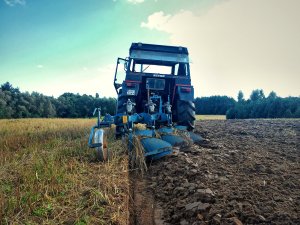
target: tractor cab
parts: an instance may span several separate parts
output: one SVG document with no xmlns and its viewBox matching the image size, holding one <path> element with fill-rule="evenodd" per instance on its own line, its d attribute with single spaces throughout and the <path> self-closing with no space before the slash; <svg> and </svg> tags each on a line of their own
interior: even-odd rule
<svg viewBox="0 0 300 225">
<path fill-rule="evenodd" d="M 130 49 L 129 53 L 130 53 L 129 57 L 125 59 L 118 57 L 116 70 L 115 74 L 114 85 L 118 94 L 118 90 L 126 80 L 142 80 L 139 76 L 158 77 L 171 78 L 175 79 L 174 75 L 183 77 L 190 78 L 190 74 L 188 53 L 187 48 L 181 47 L 167 46 L 147 44 L 137 43 L 133 43 Z"/>
</svg>

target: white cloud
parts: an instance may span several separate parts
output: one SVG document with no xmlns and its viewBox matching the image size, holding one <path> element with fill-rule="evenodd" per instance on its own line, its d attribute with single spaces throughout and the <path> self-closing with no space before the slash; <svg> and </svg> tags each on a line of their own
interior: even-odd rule
<svg viewBox="0 0 300 225">
<path fill-rule="evenodd" d="M 36 66 L 36 67 L 40 69 L 44 68 L 44 66 L 40 64 Z"/>
<path fill-rule="evenodd" d="M 167 28 L 166 30 L 166 26 L 168 26 L 169 21 L 171 17 L 171 15 L 165 15 L 164 12 L 160 11 L 152 14 L 148 17 L 148 21 L 146 23 L 144 22 L 141 23 L 141 27 L 152 29 L 156 29 L 162 31 L 169 32 Z"/>
<path fill-rule="evenodd" d="M 197 14 L 197 11 L 181 11 L 173 15 L 167 15 L 161 11 L 154 13 L 148 17 L 147 21 L 141 23 L 141 27 L 165 32 L 170 34 L 170 44 L 184 46 L 188 46 L 192 62 L 191 66 L 192 80 L 196 90 L 196 96 L 219 94 L 224 94 L 233 96 L 237 95 L 238 90 L 243 90 L 247 96 L 255 88 L 263 88 L 267 94 L 271 89 L 283 96 L 292 95 L 299 95 L 300 71 L 300 65 L 298 61 L 300 57 L 300 30 L 299 26 L 300 16 L 298 12 L 300 1 L 296 0 L 287 1 L 283 0 L 254 0 L 250 1 L 242 0 L 231 0 L 215 6 L 205 14 Z"/>
<path fill-rule="evenodd" d="M 4 0 L 5 3 L 10 6 L 14 6 L 19 4 L 20 5 L 25 5 L 26 3 L 26 1 L 24 0 Z"/>
<path fill-rule="evenodd" d="M 145 1 L 143 0 L 128 0 L 126 1 L 133 4 L 137 4 L 142 3 Z"/>
</svg>

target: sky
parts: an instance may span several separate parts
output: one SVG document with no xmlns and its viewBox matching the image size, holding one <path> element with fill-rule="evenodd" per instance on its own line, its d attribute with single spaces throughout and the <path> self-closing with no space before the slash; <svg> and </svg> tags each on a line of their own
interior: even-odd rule
<svg viewBox="0 0 300 225">
<path fill-rule="evenodd" d="M 0 0 L 0 85 L 8 81 L 22 91 L 35 91 L 51 96 L 57 97 L 65 92 L 95 95 L 99 93 L 101 97 L 116 97 L 113 80 L 117 57 L 127 57 L 129 48 L 132 42 L 182 46 L 188 47 L 190 55 L 192 83 L 195 89 L 195 97 L 218 95 L 227 95 L 236 98 L 238 91 L 242 89 L 247 99 L 253 89 L 263 89 L 266 95 L 273 90 L 281 97 L 300 96 L 300 0 L 295 0 Z"/>
</svg>

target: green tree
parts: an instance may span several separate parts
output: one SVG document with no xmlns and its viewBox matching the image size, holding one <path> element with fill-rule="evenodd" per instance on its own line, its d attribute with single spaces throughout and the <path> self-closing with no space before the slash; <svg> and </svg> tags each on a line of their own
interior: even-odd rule
<svg viewBox="0 0 300 225">
<path fill-rule="evenodd" d="M 277 98 L 277 94 L 273 91 L 271 91 L 268 96 L 267 98 L 270 99 L 276 99 Z"/>
<path fill-rule="evenodd" d="M 41 116 L 49 118 L 57 116 L 56 115 L 56 113 L 55 106 L 51 103 L 50 98 L 47 98 L 46 101 L 43 106 L 44 107 L 43 110 L 43 115 Z"/>
<path fill-rule="evenodd" d="M 295 112 L 293 117 L 296 118 L 300 118 L 300 106 L 298 106 Z"/>
<path fill-rule="evenodd" d="M 241 103 L 245 101 L 243 92 L 240 90 L 238 93 L 238 102 Z"/>
<path fill-rule="evenodd" d="M 290 108 L 286 109 L 283 115 L 284 118 L 292 118 L 292 113 L 290 109 L 288 109 Z"/>
<path fill-rule="evenodd" d="M 264 93 L 262 89 L 255 89 L 257 90 L 253 90 L 250 96 L 250 100 L 252 101 L 256 101 L 264 99 L 265 97 Z"/>
</svg>

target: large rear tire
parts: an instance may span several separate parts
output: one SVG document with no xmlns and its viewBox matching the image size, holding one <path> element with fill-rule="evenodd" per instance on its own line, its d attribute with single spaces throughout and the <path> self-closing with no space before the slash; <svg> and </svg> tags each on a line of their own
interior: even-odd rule
<svg viewBox="0 0 300 225">
<path fill-rule="evenodd" d="M 135 99 L 132 97 L 121 95 L 122 93 L 122 89 L 121 89 L 118 96 L 117 105 L 117 114 L 120 113 L 125 114 L 126 112 L 126 103 L 130 98 L 131 102 L 135 102 Z M 135 109 L 132 111 L 135 112 Z"/>
<path fill-rule="evenodd" d="M 187 126 L 187 128 L 190 132 L 191 131 L 194 129 L 195 125 L 195 106 L 193 102 L 191 101 L 178 100 L 177 103 L 177 123 L 178 125 Z"/>
<path fill-rule="evenodd" d="M 125 113 L 126 111 L 126 107 L 125 103 L 127 102 L 127 96 L 118 96 L 117 107 L 117 114 L 120 113 Z"/>
</svg>

